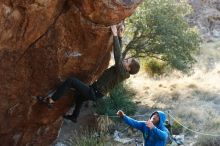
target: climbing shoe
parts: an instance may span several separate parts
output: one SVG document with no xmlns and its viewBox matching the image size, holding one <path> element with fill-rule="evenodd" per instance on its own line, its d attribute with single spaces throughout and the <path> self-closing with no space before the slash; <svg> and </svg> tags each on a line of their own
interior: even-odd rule
<svg viewBox="0 0 220 146">
<path fill-rule="evenodd" d="M 36 97 L 38 101 L 47 105 L 49 109 L 50 108 L 53 108 L 54 101 L 53 103 L 50 99 L 50 97 L 46 97 L 38 96 Z"/>
<path fill-rule="evenodd" d="M 77 119 L 75 118 L 71 115 L 64 115 L 63 118 L 69 120 L 70 120 L 74 123 L 77 123 Z"/>
</svg>

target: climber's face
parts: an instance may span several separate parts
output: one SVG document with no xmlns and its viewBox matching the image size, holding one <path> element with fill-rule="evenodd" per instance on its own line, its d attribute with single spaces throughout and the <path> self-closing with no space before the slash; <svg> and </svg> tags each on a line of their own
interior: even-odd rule
<svg viewBox="0 0 220 146">
<path fill-rule="evenodd" d="M 127 58 L 129 59 L 124 59 L 123 63 L 124 67 L 128 73 L 130 71 L 130 67 L 132 60 L 132 58 Z"/>
</svg>

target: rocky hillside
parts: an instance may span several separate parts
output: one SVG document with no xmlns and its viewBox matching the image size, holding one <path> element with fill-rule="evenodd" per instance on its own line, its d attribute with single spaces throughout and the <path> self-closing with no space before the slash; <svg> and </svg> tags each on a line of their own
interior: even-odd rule
<svg viewBox="0 0 220 146">
<path fill-rule="evenodd" d="M 193 25 L 197 25 L 199 28 L 202 34 L 205 39 L 209 40 L 213 37 L 220 37 L 220 1 L 218 0 L 189 0 L 189 2 L 192 6 L 194 11 L 194 13 L 190 18 L 190 23 Z"/>
</svg>

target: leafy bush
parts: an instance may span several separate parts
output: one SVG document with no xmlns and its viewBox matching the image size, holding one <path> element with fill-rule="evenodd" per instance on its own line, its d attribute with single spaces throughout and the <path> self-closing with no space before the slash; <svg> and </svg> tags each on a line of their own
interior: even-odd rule
<svg viewBox="0 0 220 146">
<path fill-rule="evenodd" d="M 119 85 L 115 87 L 109 95 L 104 98 L 97 101 L 96 111 L 98 114 L 105 115 L 113 115 L 115 116 L 117 111 L 120 109 L 122 110 L 128 115 L 134 114 L 136 111 L 136 106 L 134 102 L 133 103 L 132 98 L 134 95 L 134 91 L 128 88 L 128 86 L 124 84 L 119 84 Z"/>
<path fill-rule="evenodd" d="M 161 74 L 165 73 L 165 68 L 166 66 L 164 62 L 154 59 L 150 59 L 144 62 L 144 69 L 147 74 L 151 76 L 159 75 L 163 75 Z"/>
<path fill-rule="evenodd" d="M 172 125 L 172 134 L 178 135 L 183 132 L 183 128 L 178 122 L 174 121 Z M 180 121 L 179 118 L 178 121 Z"/>
</svg>

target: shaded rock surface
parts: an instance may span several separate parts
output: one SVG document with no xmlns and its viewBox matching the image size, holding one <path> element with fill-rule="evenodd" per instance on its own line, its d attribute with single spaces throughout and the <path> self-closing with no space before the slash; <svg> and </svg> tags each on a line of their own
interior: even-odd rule
<svg viewBox="0 0 220 146">
<path fill-rule="evenodd" d="M 70 96 L 66 96 L 55 104 L 55 108 L 49 110 L 46 106 L 39 104 L 33 96 L 40 95 L 47 95 L 48 91 L 56 87 L 64 80 L 70 76 L 75 76 L 83 81 L 87 83 L 93 82 L 102 72 L 108 66 L 112 44 L 111 34 L 109 28 L 110 25 L 115 24 L 119 22 L 132 14 L 141 0 L 101 0 L 97 1 L 89 0 L 17 0 L 0 0 L 0 141 L 1 145 L 50 145 L 56 137 L 60 126 L 62 122 L 62 115 L 70 108 L 75 99 Z"/>
</svg>

